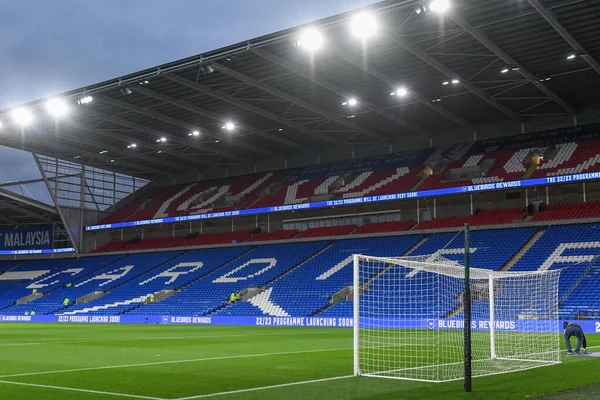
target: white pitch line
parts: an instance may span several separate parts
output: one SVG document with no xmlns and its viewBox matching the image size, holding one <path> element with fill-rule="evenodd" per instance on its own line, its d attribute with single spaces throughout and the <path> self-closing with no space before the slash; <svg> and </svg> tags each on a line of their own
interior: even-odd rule
<svg viewBox="0 0 600 400">
<path fill-rule="evenodd" d="M 154 397 L 121 393 L 113 392 L 99 391 L 95 390 L 74 388 L 58 386 L 46 385 L 29 383 L 19 382 L 6 381 L 0 380 L 0 384 L 5 384 L 23 386 L 34 387 L 48 389 L 52 389 L 66 391 L 80 392 L 92 394 L 96 394 L 121 397 L 141 399 L 150 400 L 166 400 L 166 399 Z"/>
<path fill-rule="evenodd" d="M 241 355 L 211 357 L 192 359 L 155 362 L 131 364 L 83 368 L 74 369 L 47 371 L 2 375 L 0 377 L 1 378 L 19 377 L 41 375 L 87 371 L 136 367 L 163 365 L 171 364 L 186 363 L 232 359 L 262 357 L 311 353 L 341 351 L 345 351 L 352 350 L 352 348 L 339 348 L 335 349 L 327 349 L 309 350 L 286 352 L 249 354 Z"/>
<path fill-rule="evenodd" d="M 347 376 L 342 376 L 327 378 L 295 382 L 274 385 L 244 389 L 206 394 L 186 397 L 175 399 L 173 400 L 189 400 L 221 396 L 264 390 L 271 389 L 294 386 L 328 381 L 345 379 L 354 377 L 351 375 L 345 375 Z"/>
</svg>

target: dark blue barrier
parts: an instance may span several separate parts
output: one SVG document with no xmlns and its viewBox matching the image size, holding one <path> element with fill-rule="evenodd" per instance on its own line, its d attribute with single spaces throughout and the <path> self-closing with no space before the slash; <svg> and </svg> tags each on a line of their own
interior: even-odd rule
<svg viewBox="0 0 600 400">
<path fill-rule="evenodd" d="M 161 324 L 184 325 L 228 325 L 251 326 L 287 326 L 310 327 L 332 327 L 349 328 L 353 327 L 353 317 L 287 317 L 253 316 L 145 316 L 134 315 L 108 316 L 72 315 L 42 315 L 38 316 L 14 315 L 0 315 L 0 322 L 78 323 L 91 324 Z M 360 319 L 363 326 L 383 328 L 443 330 L 462 330 L 464 326 L 461 319 Z M 532 320 L 500 320 L 495 322 L 495 330 L 500 331 L 541 332 L 551 332 L 562 333 L 562 321 Z M 581 325 L 585 333 L 591 334 L 600 333 L 600 321 L 575 321 Z M 490 321 L 472 321 L 472 330 L 490 330 Z"/>
<path fill-rule="evenodd" d="M 600 179 L 600 172 L 586 173 L 521 180 L 455 187 L 384 195 L 353 198 L 288 205 L 275 206 L 241 210 L 162 218 L 148 220 L 132 221 L 98 225 L 86 226 L 85 230 L 90 231 L 169 223 L 219 218 L 223 217 L 244 216 L 250 215 L 328 207 L 373 203 L 405 199 L 429 197 L 453 194 L 481 192 L 485 191 L 527 187 L 563 183 Z"/>
</svg>

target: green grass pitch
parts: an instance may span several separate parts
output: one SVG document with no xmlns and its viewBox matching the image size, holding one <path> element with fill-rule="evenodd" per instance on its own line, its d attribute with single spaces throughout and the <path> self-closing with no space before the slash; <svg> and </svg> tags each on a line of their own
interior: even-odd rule
<svg viewBox="0 0 600 400">
<path fill-rule="evenodd" d="M 590 396 L 580 391 L 573 392 L 576 399 L 594 399 L 600 386 L 600 359 L 563 356 L 563 364 L 520 372 L 474 379 L 473 393 L 463 393 L 461 381 L 440 384 L 357 377 L 352 377 L 352 329 L 260 327 L 129 325 L 22 324 L 0 323 L 0 398 L 13 400 L 50 399 L 70 400 L 75 399 L 107 400 L 112 399 L 198 399 L 209 398 L 233 400 L 268 399 L 442 399 L 446 400 L 471 399 L 537 399 L 567 390 L 593 385 Z M 600 351 L 600 335 L 589 335 L 588 345 Z M 422 352 L 433 352 L 437 349 L 423 348 Z"/>
</svg>

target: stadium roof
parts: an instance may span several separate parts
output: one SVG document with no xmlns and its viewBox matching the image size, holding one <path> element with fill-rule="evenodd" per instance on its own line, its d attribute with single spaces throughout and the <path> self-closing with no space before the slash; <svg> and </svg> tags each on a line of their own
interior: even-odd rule
<svg viewBox="0 0 600 400">
<path fill-rule="evenodd" d="M 484 123 L 508 120 L 518 124 L 538 116 L 577 115 L 578 111 L 598 103 L 597 90 L 600 85 L 600 34 L 600 2 L 553 0 L 498 1 L 452 0 L 450 10 L 443 14 L 432 11 L 430 1 L 388 1 L 363 9 L 375 17 L 379 27 L 374 37 L 362 41 L 351 34 L 349 25 L 357 10 L 206 53 L 58 95 L 67 102 L 71 112 L 59 120 L 49 116 L 43 99 L 24 106 L 35 114 L 31 125 L 21 129 L 10 120 L 14 109 L 0 111 L 0 119 L 4 126 L 0 144 L 130 174 L 147 177 L 219 166 L 253 165 L 266 158 L 281 158 L 302 152 L 320 152 L 332 147 L 401 143 L 409 134 L 433 139 L 455 128 L 473 132 Z M 324 42 L 321 49 L 311 52 L 298 41 L 308 28 L 319 30 Z M 79 105 L 77 101 L 90 96 L 94 101 Z"/>
<path fill-rule="evenodd" d="M 5 189 L 0 188 L 0 228 L 38 225 L 59 224 L 61 220 L 55 208 L 55 207 L 46 204 L 20 195 Z"/>
</svg>

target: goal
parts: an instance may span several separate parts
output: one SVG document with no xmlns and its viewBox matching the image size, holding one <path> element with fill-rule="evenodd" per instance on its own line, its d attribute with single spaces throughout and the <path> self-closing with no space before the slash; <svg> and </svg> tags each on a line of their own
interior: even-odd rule
<svg viewBox="0 0 600 400">
<path fill-rule="evenodd" d="M 470 364 L 473 377 L 512 372 L 560 363 L 558 311 L 558 285 L 560 270 L 524 272 L 507 272 L 470 268 L 469 286 L 471 299 L 470 340 L 465 340 L 464 323 L 465 299 L 465 266 L 435 254 L 423 256 L 388 258 L 354 255 L 354 373 L 361 376 L 440 382 L 463 379 L 465 372 L 465 346 L 470 346 Z"/>
</svg>

